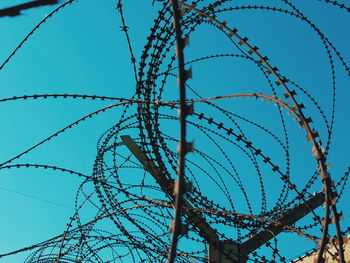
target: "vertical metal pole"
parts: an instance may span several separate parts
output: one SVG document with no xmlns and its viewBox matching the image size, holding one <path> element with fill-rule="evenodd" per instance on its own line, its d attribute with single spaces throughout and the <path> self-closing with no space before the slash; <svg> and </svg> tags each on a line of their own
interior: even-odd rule
<svg viewBox="0 0 350 263">
<path fill-rule="evenodd" d="M 185 82 L 187 77 L 186 72 L 184 68 L 184 56 L 183 52 L 184 46 L 184 41 L 182 37 L 182 33 L 180 21 L 181 17 L 177 0 L 172 0 L 171 2 L 173 10 L 173 24 L 175 32 L 176 38 L 176 50 L 178 61 L 179 74 L 178 77 L 178 82 L 180 93 L 180 111 L 179 115 L 180 125 L 180 143 L 178 149 L 178 179 L 174 189 L 175 195 L 175 213 L 174 220 L 172 224 L 172 232 L 173 234 L 169 253 L 168 262 L 173 263 L 176 256 L 176 251 L 177 247 L 178 237 L 181 231 L 182 222 L 181 221 L 181 212 L 183 193 L 184 178 L 185 162 L 185 154 L 187 153 L 186 130 L 186 97 Z"/>
</svg>

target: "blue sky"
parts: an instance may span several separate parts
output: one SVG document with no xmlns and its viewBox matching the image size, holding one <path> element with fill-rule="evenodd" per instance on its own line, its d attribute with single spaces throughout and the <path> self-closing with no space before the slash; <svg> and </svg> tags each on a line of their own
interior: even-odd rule
<svg viewBox="0 0 350 263">
<path fill-rule="evenodd" d="M 38 29 L 0 72 L 1 92 L 0 98 L 36 94 L 83 94 L 129 98 L 134 94 L 136 84 L 134 79 L 128 46 L 120 27 L 121 21 L 115 7 L 117 1 L 106 1 L 80 0 L 69 5 L 51 18 Z M 61 172 L 22 168 L 0 171 L 0 254 L 31 245 L 63 232 L 69 217 L 73 214 L 75 193 L 82 182 L 81 178 Z M 268 56 L 271 65 L 279 67 L 280 73 L 296 82 L 313 96 L 319 103 L 329 121 L 331 117 L 332 95 L 330 67 L 326 53 L 318 36 L 308 25 L 290 16 L 266 10 L 239 10 L 220 14 L 220 19 L 237 28 L 242 35 L 248 37 L 251 44 L 259 46 L 261 54 Z M 0 141 L 2 163 L 60 129 L 85 115 L 111 104 L 112 102 L 59 99 L 0 102 L 2 126 Z M 90 175 L 96 154 L 96 144 L 101 134 L 120 119 L 121 110 L 113 109 L 82 123 L 31 152 L 13 163 L 38 163 L 54 165 Z M 254 64 L 245 59 L 224 57 L 210 59 L 192 64 L 193 78 L 188 84 L 203 97 L 255 92 L 272 94 L 264 77 Z M 349 164 L 349 119 L 348 115 L 349 77 L 332 50 L 336 72 L 336 112 L 329 160 L 331 167 L 330 171 L 336 182 L 345 172 Z M 350 58 L 348 26 L 350 21 L 349 13 L 320 1 L 313 0 L 308 2 L 294 1 L 304 13 L 332 42 L 348 64 Z M 50 6 L 26 11 L 19 17 L 0 19 L 0 65 L 20 42 L 54 7 Z M 294 182 L 302 188 L 315 169 L 315 162 L 311 154 L 311 144 L 306 142 L 304 133 L 290 115 L 284 114 L 290 142 L 291 174 Z M 151 1 L 124 1 L 124 12 L 136 58 L 138 62 L 160 3 Z M 223 108 L 267 127 L 284 142 L 283 132 L 276 107 L 258 100 L 237 99 L 216 102 Z M 227 53 L 240 54 L 227 37 L 211 25 L 203 24 L 190 36 L 190 46 L 186 48 L 185 57 L 186 61 L 209 55 Z M 216 138 L 230 155 L 241 175 L 254 210 L 258 215 L 261 202 L 257 178 L 249 175 L 255 173 L 253 168 L 237 149 L 228 147 L 225 141 Z M 237 119 L 248 138 L 260 147 L 284 169 L 284 152 L 267 134 L 242 121 Z M 194 139 L 199 150 L 212 154 L 213 158 L 222 158 L 213 144 L 195 128 L 189 124 L 188 139 Z M 326 128 L 317 109 L 306 96 L 301 94 L 298 99 L 306 105 L 305 114 L 312 117 L 323 142 L 326 143 Z M 268 207 L 273 208 L 281 185 L 267 167 L 262 166 L 268 199 Z M 230 121 L 222 114 L 204 105 L 196 105 L 196 110 L 203 111 L 208 115 L 229 125 Z M 163 98 L 169 100 L 177 98 L 176 79 L 167 82 Z M 225 202 L 219 192 L 206 185 L 206 179 L 199 178 L 203 185 L 203 192 L 220 202 Z M 288 259 L 307 250 L 312 244 L 300 243 L 286 252 Z M 163 129 L 168 134 L 177 137 L 178 122 L 163 120 Z M 339 203 L 346 219 L 344 225 L 349 225 L 349 212 L 345 210 L 345 205 L 349 200 L 349 187 Z M 237 211 L 247 213 L 241 194 L 235 192 L 236 186 L 232 186 L 233 196 L 237 196 Z M 290 9 L 280 0 L 258 2 L 265 5 Z M 9 263 L 23 261 L 26 255 L 2 258 L 0 262 Z M 0 9 L 23 1 L 2 1 Z M 256 4 L 255 0 L 242 3 L 232 3 L 227 6 Z M 319 182 L 310 191 L 321 190 Z M 188 91 L 188 98 L 197 98 L 194 94 Z M 194 161 L 200 161 L 195 155 L 191 155 Z M 282 249 L 288 250 L 281 240 Z"/>
</svg>

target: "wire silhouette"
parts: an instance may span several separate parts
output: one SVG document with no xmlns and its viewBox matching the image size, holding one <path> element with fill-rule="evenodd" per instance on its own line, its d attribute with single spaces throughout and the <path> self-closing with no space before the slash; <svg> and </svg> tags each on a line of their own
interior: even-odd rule
<svg viewBox="0 0 350 263">
<path fill-rule="evenodd" d="M 22 10 L 23 10 L 40 7 L 42 6 L 58 4 L 58 0 L 37 0 L 33 1 L 18 5 L 0 10 L 0 17 L 10 16 L 11 17 L 20 15 Z"/>
<path fill-rule="evenodd" d="M 140 58 L 135 55 L 121 0 L 117 4 L 117 11 L 121 19 L 121 27 L 128 45 L 136 86 L 135 95 L 130 98 L 76 94 L 44 94 L 24 95 L 0 99 L 0 102 L 31 100 L 75 99 L 108 101 L 108 105 L 84 116 L 0 164 L 0 172 L 10 169 L 47 169 L 82 177 L 82 182 L 76 193 L 75 210 L 62 234 L 34 245 L 0 255 L 0 259 L 27 252 L 26 263 L 61 262 L 208 262 L 213 254 L 231 262 L 287 262 L 283 246 L 279 246 L 281 232 L 307 240 L 317 247 L 305 254 L 317 253 L 317 263 L 324 262 L 324 257 L 333 257 L 341 263 L 345 263 L 343 244 L 345 235 L 350 232 L 350 228 L 340 229 L 342 215 L 337 205 L 347 189 L 350 168 L 336 181 L 330 175 L 327 160 L 331 147 L 335 115 L 336 72 L 341 71 L 350 76 L 350 71 L 347 61 L 331 41 L 292 1 L 280 0 L 284 7 L 275 7 L 271 5 L 241 5 L 224 0 L 214 1 L 198 0 L 191 2 L 173 0 L 152 3 L 160 6 Z M 329 118 L 314 95 L 290 78 L 282 74 L 256 46 L 236 28 L 219 17 L 238 10 L 243 11 L 251 10 L 278 13 L 307 25 L 320 38 L 331 69 L 331 113 Z M 35 163 L 21 163 L 21 158 L 51 140 L 87 120 L 115 108 L 122 109 L 120 119 L 101 135 L 97 143 L 97 152 L 91 175 L 52 165 Z M 190 83 L 191 71 L 185 68 L 211 60 L 221 60 L 226 58 L 238 59 L 256 66 L 273 95 L 251 92 L 203 98 Z M 290 118 L 287 114 L 291 115 L 305 133 L 315 162 L 315 170 L 304 185 L 295 183 L 291 168 L 293 153 L 290 148 Z M 228 38 L 235 52 L 210 55 L 189 61 L 184 57 L 184 50 L 191 37 L 201 25 L 208 25 Z M 273 103 L 280 120 L 281 134 L 276 134 L 273 126 L 266 126 L 231 111 L 226 107 L 233 99 L 254 100 L 258 103 Z M 17 52 L 34 33 L 55 14 L 75 1 L 70 0 L 57 7 L 31 31 L 0 66 L 0 71 L 16 56 Z M 258 186 L 260 201 L 252 200 L 249 188 L 244 182 L 237 159 L 250 167 Z M 261 149 L 245 126 L 264 134 L 283 154 L 279 159 L 270 155 L 267 147 Z M 166 84 L 179 79 L 180 96 L 178 100 L 164 100 Z M 285 219 L 293 210 L 301 208 L 308 214 L 308 224 L 291 222 Z M 186 132 L 194 132 L 196 140 L 208 142 L 212 148 L 202 145 L 195 147 L 186 140 Z M 275 202 L 268 198 L 273 186 L 267 184 L 267 176 L 281 187 L 275 195 Z M 337 1 L 323 1 L 343 12 L 350 12 L 349 7 Z M 166 126 L 170 123 L 179 123 L 181 128 L 180 139 Z M 93 208 L 95 212 L 87 222 L 82 211 L 88 207 Z M 331 254 L 328 248 L 329 243 L 337 246 L 337 254 Z M 317 109 L 311 117 L 307 109 L 313 107 Z M 315 210 L 323 201 L 325 210 Z M 186 90 L 192 93 L 193 99 L 186 98 Z M 317 200 L 318 204 L 315 208 L 310 200 Z M 319 132 L 321 123 L 327 128 Z M 314 124 L 312 118 L 321 121 Z M 172 150 L 178 145 L 178 152 Z M 130 170 L 134 178 L 128 176 Z"/>
</svg>

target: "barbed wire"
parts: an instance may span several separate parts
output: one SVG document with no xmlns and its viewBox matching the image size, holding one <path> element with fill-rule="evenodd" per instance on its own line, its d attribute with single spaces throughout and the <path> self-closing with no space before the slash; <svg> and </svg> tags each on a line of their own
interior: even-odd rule
<svg viewBox="0 0 350 263">
<path fill-rule="evenodd" d="M 334 139 L 337 105 L 338 71 L 350 75 L 349 63 L 336 46 L 305 13 L 302 8 L 287 0 L 278 1 L 275 5 L 240 4 L 225 0 L 213 1 L 199 0 L 191 1 L 149 1 L 158 10 L 140 57 L 135 51 L 136 42 L 132 41 L 132 19 L 126 19 L 125 2 L 119 0 L 116 5 L 131 62 L 135 84 L 135 93 L 131 98 L 81 94 L 31 94 L 0 98 L 1 104 L 43 100 L 49 103 L 54 100 L 77 101 L 93 104 L 96 100 L 110 103 L 78 119 L 0 163 L 0 174 L 17 169 L 43 169 L 81 178 L 74 202 L 74 212 L 60 235 L 26 247 L 0 254 L 0 260 L 22 253 L 26 255 L 25 263 L 64 262 L 216 262 L 217 258 L 239 263 L 248 262 L 286 262 L 290 257 L 283 244 L 285 237 L 309 243 L 309 249 L 299 260 L 317 252 L 317 263 L 322 263 L 325 257 L 332 257 L 341 263 L 345 263 L 344 252 L 344 237 L 350 230 L 341 231 L 340 222 L 343 216 L 339 211 L 340 199 L 348 189 L 349 167 L 342 176 L 330 176 L 328 160 L 337 149 Z M 320 102 L 316 94 L 279 70 L 248 37 L 224 19 L 234 12 L 245 12 L 249 10 L 279 14 L 303 23 L 317 35 L 327 60 L 331 95 L 326 98 L 330 106 L 330 114 Z M 22 161 L 23 156 L 30 156 L 33 150 L 42 148 L 50 141 L 100 114 L 117 109 L 121 111 L 120 118 L 101 134 L 97 141 L 95 158 L 89 174 L 50 164 Z M 218 94 L 215 87 L 213 96 L 203 96 L 195 81 L 190 81 L 191 71 L 184 67 L 201 65 L 224 59 L 250 65 L 261 75 L 266 92 L 251 91 L 242 93 Z M 231 51 L 188 59 L 191 48 L 185 49 L 191 38 L 203 26 L 208 26 L 207 31 L 222 34 Z M 294 165 L 296 157 L 293 132 L 298 125 L 306 134 L 306 142 L 311 144 L 312 159 L 304 175 L 297 174 Z M 69 0 L 55 9 L 31 30 L 0 66 L 0 71 L 17 56 L 18 52 L 38 29 L 61 10 L 75 1 Z M 273 121 L 262 112 L 259 120 L 232 111 L 238 99 L 251 107 L 266 107 L 279 121 Z M 167 99 L 168 88 L 178 78 L 180 94 L 179 99 Z M 285 218 L 298 209 L 302 209 L 307 219 L 300 222 L 288 222 Z M 339 1 L 320 1 L 346 12 L 350 9 Z M 196 140 L 196 147 L 186 139 L 187 130 Z M 330 252 L 329 245 L 337 246 L 337 255 Z M 180 120 L 180 138 L 174 130 Z M 252 250 L 247 244 L 254 239 L 256 244 Z M 298 149 L 300 154 L 307 152 L 303 146 Z M 311 200 L 320 202 L 315 208 Z M 325 209 L 315 209 L 323 203 Z M 267 239 L 263 232 L 270 232 Z"/>
</svg>

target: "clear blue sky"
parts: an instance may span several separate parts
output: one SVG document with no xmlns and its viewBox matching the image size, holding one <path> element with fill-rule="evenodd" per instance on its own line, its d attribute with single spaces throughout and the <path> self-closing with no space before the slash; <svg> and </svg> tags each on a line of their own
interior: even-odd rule
<svg viewBox="0 0 350 263">
<path fill-rule="evenodd" d="M 104 1 L 82 0 L 69 5 L 51 18 L 37 30 L 0 72 L 1 98 L 37 94 L 82 94 L 130 98 L 135 92 L 135 83 L 127 43 L 120 27 L 121 21 L 115 7 L 117 1 Z M 20 168 L 0 171 L 0 254 L 40 242 L 63 232 L 69 217 L 74 213 L 74 197 L 82 179 L 73 175 L 44 170 Z M 296 82 L 313 96 L 320 104 L 329 122 L 331 118 L 332 96 L 332 87 L 329 62 L 321 40 L 308 25 L 290 16 L 266 10 L 241 10 L 220 13 L 220 19 L 237 28 L 242 35 L 248 37 L 250 44 L 259 46 L 261 54 L 268 56 L 271 65 L 277 66 L 282 74 Z M 61 99 L 0 102 L 1 126 L 0 147 L 1 151 L 0 162 L 4 162 L 81 117 L 112 103 L 110 102 Z M 88 120 L 48 142 L 12 163 L 39 163 L 62 167 L 90 175 L 96 154 L 96 144 L 100 135 L 120 119 L 121 111 L 114 109 Z M 188 84 L 203 97 L 256 92 L 254 93 L 273 94 L 267 82 L 252 62 L 238 58 L 218 58 L 192 64 L 193 78 Z M 329 161 L 332 175 L 337 183 L 349 166 L 349 77 L 332 50 L 336 72 L 336 112 Z M 349 13 L 320 1 L 294 1 L 308 18 L 315 23 L 341 53 L 346 62 L 350 63 Z M 36 24 L 56 7 L 50 6 L 26 11 L 20 17 L 0 18 L 0 65 Z M 136 1 L 124 1 L 124 12 L 136 58 L 138 62 L 160 3 L 140 0 Z M 290 141 L 291 175 L 296 185 L 302 187 L 315 169 L 315 162 L 311 155 L 311 145 L 305 141 L 305 133 L 291 117 L 284 113 Z M 204 23 L 190 37 L 190 45 L 186 50 L 185 57 L 186 61 L 209 55 L 226 53 L 241 54 L 224 35 L 213 26 Z M 238 99 L 217 102 L 225 109 L 267 127 L 285 142 L 276 106 L 258 101 Z M 259 214 L 261 201 L 257 178 L 249 175 L 254 169 L 235 149 L 225 148 L 226 153 L 231 154 L 249 196 L 255 214 Z M 238 119 L 249 139 L 266 152 L 285 171 L 283 150 L 267 135 Z M 268 199 L 268 208 L 275 206 L 280 187 L 270 169 L 262 166 L 262 171 Z M 323 142 L 327 141 L 326 128 L 319 112 L 305 95 L 300 95 L 298 100 L 306 105 L 305 113 L 312 117 Z M 193 127 L 189 127 L 188 138 L 196 140 L 196 147 L 218 158 L 217 149 Z M 304 242 L 287 249 L 287 245 L 282 243 L 281 248 L 289 259 L 310 248 L 312 244 Z M 240 4 L 234 2 L 225 6 L 258 4 L 291 9 L 280 1 L 245 1 Z M 165 85 L 164 100 L 177 98 L 176 80 Z M 345 216 L 344 226 L 349 225 L 350 212 L 344 209 L 349 200 L 349 186 L 339 205 Z M 206 115 L 230 123 L 222 114 L 199 105 L 198 110 L 208 111 Z M 177 122 L 164 122 L 164 131 L 177 137 Z M 203 181 L 203 192 L 221 201 L 218 190 L 213 190 Z M 237 212 L 248 213 L 239 193 L 232 192 L 232 196 L 237 196 Z M 26 254 L 0 259 L 1 263 L 22 262 Z M 7 0 L 0 3 L 1 9 L 23 1 Z M 315 184 L 309 192 L 320 190 L 320 184 Z M 188 92 L 188 97 L 197 98 L 193 93 Z"/>
</svg>

